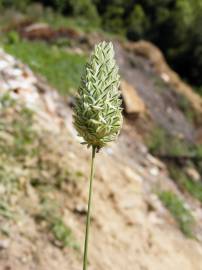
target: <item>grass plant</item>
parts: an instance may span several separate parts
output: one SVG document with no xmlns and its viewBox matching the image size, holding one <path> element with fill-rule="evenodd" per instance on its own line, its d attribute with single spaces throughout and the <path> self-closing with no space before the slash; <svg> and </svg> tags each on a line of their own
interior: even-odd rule
<svg viewBox="0 0 202 270">
<path fill-rule="evenodd" d="M 87 217 L 84 249 L 83 266 L 83 270 L 87 270 L 88 252 L 89 231 L 90 223 L 91 202 L 92 198 L 94 166 L 95 154 L 109 142 L 114 141 L 117 137 L 121 129 L 122 121 L 120 93 L 118 89 L 119 83 L 118 67 L 116 65 L 114 58 L 114 52 L 112 43 L 103 42 L 95 46 L 94 52 L 92 54 L 89 61 L 86 66 L 78 93 L 74 110 L 74 124 L 79 136 L 83 138 L 83 144 L 87 145 L 87 147 L 92 149 L 90 180 Z"/>
</svg>

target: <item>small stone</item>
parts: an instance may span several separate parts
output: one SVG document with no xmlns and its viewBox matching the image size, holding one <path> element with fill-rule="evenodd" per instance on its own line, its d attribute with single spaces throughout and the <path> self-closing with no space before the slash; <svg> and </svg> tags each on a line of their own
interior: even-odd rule
<svg viewBox="0 0 202 270">
<path fill-rule="evenodd" d="M 142 177 L 133 171 L 130 167 L 126 167 L 124 171 L 126 176 L 131 179 L 140 184 L 144 183 L 143 182 L 143 181 Z"/>
<path fill-rule="evenodd" d="M 10 241 L 9 239 L 0 239 L 0 250 L 7 249 L 9 247 Z"/>
<path fill-rule="evenodd" d="M 148 209 L 151 213 L 152 212 L 154 211 L 160 213 L 158 214 L 163 214 L 165 213 L 165 209 L 161 202 L 156 194 L 150 194 L 152 195 L 148 196 L 147 201 L 148 205 Z"/>
<path fill-rule="evenodd" d="M 195 169 L 191 167 L 187 167 L 185 170 L 187 175 L 193 180 L 197 182 L 200 181 L 201 177 L 198 171 Z"/>
<path fill-rule="evenodd" d="M 156 167 L 152 167 L 149 171 L 152 176 L 158 176 L 159 174 L 159 169 Z"/>
<path fill-rule="evenodd" d="M 165 73 L 161 73 L 160 77 L 167 83 L 171 80 L 170 79 L 169 75 Z"/>
<path fill-rule="evenodd" d="M 0 60 L 0 70 L 3 70 L 9 66 L 9 63 L 8 62 L 4 60 Z"/>
<path fill-rule="evenodd" d="M 80 205 L 76 205 L 74 209 L 73 208 L 74 213 L 81 215 L 86 215 L 87 211 L 87 207 L 85 205 L 79 204 Z"/>
<path fill-rule="evenodd" d="M 106 153 L 107 151 L 107 154 L 112 155 L 113 153 L 113 152 L 112 148 L 108 147 L 106 147 L 105 150 Z"/>
<path fill-rule="evenodd" d="M 164 223 L 163 219 L 162 219 L 159 217 L 158 216 L 156 213 L 156 212 L 153 211 L 149 213 L 148 218 L 151 223 L 155 225 L 160 225 Z"/>
<path fill-rule="evenodd" d="M 161 169 L 161 170 L 166 168 L 165 164 L 156 158 L 152 156 L 152 155 L 148 153 L 147 157 L 146 158 L 148 161 L 160 169 Z"/>
</svg>

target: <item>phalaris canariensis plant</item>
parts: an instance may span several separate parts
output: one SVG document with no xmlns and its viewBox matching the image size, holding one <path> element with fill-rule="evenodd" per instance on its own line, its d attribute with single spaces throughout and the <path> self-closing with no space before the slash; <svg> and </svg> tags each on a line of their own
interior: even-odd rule
<svg viewBox="0 0 202 270">
<path fill-rule="evenodd" d="M 119 81 L 118 68 L 114 59 L 114 52 L 112 43 L 103 42 L 97 45 L 96 45 L 84 72 L 76 101 L 74 119 L 74 123 L 80 137 L 83 137 L 85 143 L 89 146 L 93 146 L 98 150 L 104 146 L 110 141 L 114 141 L 119 133 L 122 122 L 120 93 L 118 89 L 119 85 Z"/>
<path fill-rule="evenodd" d="M 114 52 L 112 43 L 102 42 L 95 46 L 95 48 L 85 68 L 85 70 L 81 80 L 81 84 L 79 88 L 74 109 L 74 124 L 79 136 L 83 138 L 83 143 L 92 148 L 92 155 L 90 179 L 89 195 L 86 228 L 85 242 L 84 249 L 83 270 L 87 270 L 87 261 L 88 243 L 90 219 L 90 212 L 92 192 L 92 185 L 95 153 L 97 152 L 108 143 L 116 139 L 120 131 L 122 124 L 122 114 L 119 86 L 120 81 L 118 73 L 118 68 L 114 59 Z"/>
</svg>

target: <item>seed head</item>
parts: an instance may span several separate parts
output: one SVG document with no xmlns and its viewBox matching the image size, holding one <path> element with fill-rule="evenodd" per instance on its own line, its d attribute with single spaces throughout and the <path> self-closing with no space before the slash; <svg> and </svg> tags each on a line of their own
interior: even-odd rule
<svg viewBox="0 0 202 270">
<path fill-rule="evenodd" d="M 114 141 L 117 137 L 121 129 L 122 121 L 120 93 L 118 89 L 120 81 L 118 73 L 118 68 L 114 59 L 114 52 L 112 43 L 103 42 L 96 45 L 88 63 L 87 64 L 84 73 L 82 77 L 74 110 L 74 124 L 79 136 L 83 137 L 84 141 L 83 144 L 94 147 L 98 150 L 104 146 L 109 142 Z"/>
</svg>

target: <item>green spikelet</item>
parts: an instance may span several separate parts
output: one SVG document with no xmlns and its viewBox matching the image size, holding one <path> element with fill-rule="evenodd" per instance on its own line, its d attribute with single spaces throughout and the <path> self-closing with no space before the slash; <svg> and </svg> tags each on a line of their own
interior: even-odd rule
<svg viewBox="0 0 202 270">
<path fill-rule="evenodd" d="M 87 63 L 78 93 L 74 110 L 74 124 L 79 136 L 83 137 L 85 145 L 91 146 L 98 150 L 104 146 L 109 142 L 114 141 L 119 133 L 122 123 L 122 111 L 121 106 L 120 93 L 118 89 L 120 80 L 119 81 L 118 68 L 114 59 L 114 52 L 112 43 L 103 42 L 96 45 L 88 63 Z"/>
</svg>

